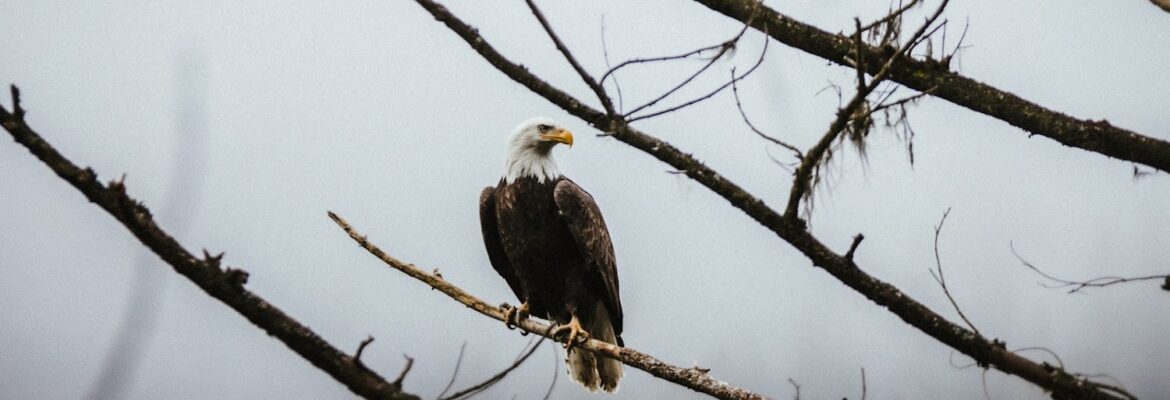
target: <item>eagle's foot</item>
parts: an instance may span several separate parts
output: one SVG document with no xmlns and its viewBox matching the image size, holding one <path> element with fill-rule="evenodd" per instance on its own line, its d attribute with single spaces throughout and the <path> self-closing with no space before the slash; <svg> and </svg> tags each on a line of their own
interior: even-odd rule
<svg viewBox="0 0 1170 400">
<path fill-rule="evenodd" d="M 577 317 L 573 316 L 568 324 L 556 326 L 550 330 L 551 336 L 558 341 L 562 336 L 568 335 L 563 345 L 567 352 L 571 351 L 574 346 L 583 343 L 589 339 L 589 333 L 583 329 Z"/>
<path fill-rule="evenodd" d="M 527 302 L 523 302 L 519 307 L 513 307 L 505 303 L 501 305 L 504 313 L 505 324 L 508 329 L 514 329 L 519 325 L 521 321 L 529 317 L 529 306 Z"/>
</svg>

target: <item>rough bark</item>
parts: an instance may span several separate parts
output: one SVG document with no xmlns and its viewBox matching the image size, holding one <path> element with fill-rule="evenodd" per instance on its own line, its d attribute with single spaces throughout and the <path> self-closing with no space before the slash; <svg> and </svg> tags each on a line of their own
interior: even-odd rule
<svg viewBox="0 0 1170 400">
<path fill-rule="evenodd" d="M 356 394 L 368 399 L 406 399 L 418 400 L 417 396 L 402 391 L 400 382 L 391 383 L 330 344 L 314 332 L 260 297 L 244 288 L 248 274 L 242 270 L 231 268 L 220 268 L 221 255 L 211 256 L 205 252 L 202 260 L 190 253 L 155 223 L 149 210 L 142 204 L 126 194 L 124 183 L 118 180 L 105 185 L 97 180 L 95 172 L 88 168 L 82 169 L 67 159 L 24 122 L 17 89 L 13 86 L 13 112 L 0 106 L 0 124 L 21 144 L 62 178 L 80 191 L 91 201 L 109 213 L 158 256 L 212 297 L 216 298 L 277 339 L 318 368 L 326 372 Z"/>
<path fill-rule="evenodd" d="M 935 88 L 931 95 L 983 114 L 999 119 L 1033 134 L 1047 137 L 1065 145 L 1148 166 L 1166 172 L 1170 172 L 1170 142 L 1111 125 L 1108 121 L 1082 120 L 1041 106 L 1013 94 L 949 70 L 945 62 L 931 59 L 921 60 L 902 57 L 891 71 L 890 80 L 919 91 Z M 857 51 L 854 41 L 847 36 L 830 33 L 786 16 L 753 0 L 694 0 L 713 10 L 745 23 L 783 43 L 835 63 L 852 68 L 852 63 L 848 61 Z M 864 59 L 883 59 L 895 49 L 866 46 L 862 50 Z M 876 74 L 881 66 L 876 64 L 865 65 L 870 74 Z"/>
</svg>

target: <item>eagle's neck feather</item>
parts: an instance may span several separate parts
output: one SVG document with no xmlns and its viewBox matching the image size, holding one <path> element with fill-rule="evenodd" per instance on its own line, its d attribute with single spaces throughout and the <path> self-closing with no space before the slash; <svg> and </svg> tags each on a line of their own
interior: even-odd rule
<svg viewBox="0 0 1170 400">
<path fill-rule="evenodd" d="M 507 160 L 505 170 L 505 179 L 506 183 L 510 184 L 523 177 L 531 177 L 535 178 L 542 183 L 547 180 L 552 181 L 557 179 L 562 176 L 549 153 L 541 154 L 537 149 L 527 148 L 522 149 L 512 149 Z"/>
</svg>

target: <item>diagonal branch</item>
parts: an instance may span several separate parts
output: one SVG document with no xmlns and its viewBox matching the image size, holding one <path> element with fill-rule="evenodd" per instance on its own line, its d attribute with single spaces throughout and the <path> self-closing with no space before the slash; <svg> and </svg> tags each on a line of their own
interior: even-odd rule
<svg viewBox="0 0 1170 400">
<path fill-rule="evenodd" d="M 712 377 L 705 370 L 698 368 L 683 368 L 667 364 L 653 357 L 629 348 L 619 346 L 593 339 L 588 340 L 574 347 L 618 360 L 625 364 L 645 371 L 654 376 L 720 399 L 731 400 L 755 399 L 764 400 L 763 396 L 730 385 Z M 501 308 L 493 306 L 440 277 L 414 265 L 403 262 L 385 253 L 357 231 L 342 218 L 332 212 L 328 212 L 329 217 L 363 248 L 391 267 L 426 284 L 479 313 L 502 322 L 506 320 Z M 517 326 L 524 331 L 556 340 L 550 333 L 550 326 L 529 318 L 521 321 Z"/>
<path fill-rule="evenodd" d="M 945 62 L 931 59 L 920 60 L 904 57 L 890 73 L 890 80 L 924 93 L 937 86 L 932 95 L 977 112 L 999 119 L 1033 134 L 1045 136 L 1067 146 L 1079 148 L 1114 158 L 1135 162 L 1170 173 L 1170 142 L 1111 125 L 1106 121 L 1082 120 L 1041 106 L 1008 92 L 948 70 Z M 750 22 L 753 28 L 783 43 L 840 65 L 854 67 L 850 60 L 855 56 L 856 50 L 852 39 L 847 36 L 832 34 L 784 15 L 754 0 L 694 0 L 713 10 L 744 23 Z M 866 46 L 863 52 L 865 59 L 880 59 L 891 49 Z M 871 75 L 879 71 L 880 65 L 868 64 L 866 68 Z"/>
<path fill-rule="evenodd" d="M 123 181 L 113 181 L 106 185 L 97 180 L 95 172 L 88 168 L 82 169 L 67 159 L 27 125 L 24 119 L 17 88 L 12 85 L 13 109 L 12 113 L 0 105 L 0 123 L 16 141 L 25 147 L 59 176 L 83 193 L 88 199 L 109 213 L 158 256 L 212 297 L 216 298 L 277 339 L 318 368 L 324 371 L 358 395 L 370 399 L 419 399 L 414 395 L 403 392 L 401 386 L 388 382 L 376 373 L 362 366 L 356 358 L 345 354 L 327 342 L 317 334 L 276 307 L 245 288 L 248 273 L 237 269 L 220 267 L 221 254 L 213 257 L 205 251 L 202 260 L 193 255 L 155 223 L 150 212 L 143 204 L 128 196 Z"/>
<path fill-rule="evenodd" d="M 800 251 L 816 265 L 881 307 L 886 308 L 917 329 L 976 360 L 1009 374 L 1016 375 L 1051 392 L 1054 398 L 1118 399 L 1096 383 L 1043 363 L 1039 363 L 1005 350 L 1000 342 L 993 342 L 944 318 L 891 285 L 867 274 L 852 260 L 835 253 L 810 233 L 805 225 L 799 221 L 785 218 L 756 197 L 691 156 L 668 143 L 626 125 L 618 128 L 611 136 L 666 163 L 717 194 Z M 606 115 L 587 106 L 502 56 L 474 29 L 431 0 L 415 1 L 462 38 L 487 61 L 503 73 L 555 105 L 596 127 L 606 122 Z"/>
</svg>

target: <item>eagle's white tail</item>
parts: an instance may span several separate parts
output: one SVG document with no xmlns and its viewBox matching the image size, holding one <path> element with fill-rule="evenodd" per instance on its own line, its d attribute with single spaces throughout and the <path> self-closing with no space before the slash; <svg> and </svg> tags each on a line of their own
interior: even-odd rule
<svg viewBox="0 0 1170 400">
<path fill-rule="evenodd" d="M 566 359 L 568 373 L 572 379 L 586 387 L 589 391 L 594 392 L 599 389 L 609 392 L 616 392 L 623 374 L 622 365 L 619 361 L 594 354 L 586 350 L 573 349 Z M 614 344 L 617 342 L 607 308 L 599 302 L 595 311 L 583 327 L 589 334 L 591 338 Z"/>
</svg>

